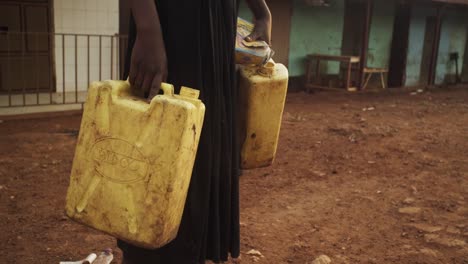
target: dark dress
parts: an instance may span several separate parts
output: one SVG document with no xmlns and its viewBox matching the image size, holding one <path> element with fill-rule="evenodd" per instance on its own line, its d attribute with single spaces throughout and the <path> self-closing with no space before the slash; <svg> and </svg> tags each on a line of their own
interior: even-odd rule
<svg viewBox="0 0 468 264">
<path fill-rule="evenodd" d="M 179 264 L 192 263 L 205 263 L 205 258 L 218 262 L 227 260 L 229 254 L 233 257 L 239 257 L 239 155 L 236 128 L 236 93 L 234 53 L 237 11 L 236 0 L 156 0 L 168 59 L 168 82 L 177 87 L 183 85 L 201 90 L 200 96 L 206 107 L 206 115 L 184 212 L 177 238 L 166 246 L 157 250 L 145 250 L 118 240 L 118 245 L 124 253 L 124 257 L 131 263 L 143 264 L 150 263 L 175 263 Z M 135 24 L 131 18 L 129 41 L 129 53 L 127 57 L 126 72 L 128 72 L 130 55 L 136 36 Z"/>
</svg>

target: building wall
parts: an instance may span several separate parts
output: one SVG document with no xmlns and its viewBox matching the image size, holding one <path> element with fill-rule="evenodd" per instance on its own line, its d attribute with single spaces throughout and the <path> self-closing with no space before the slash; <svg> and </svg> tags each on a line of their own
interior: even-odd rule
<svg viewBox="0 0 468 264">
<path fill-rule="evenodd" d="M 291 27 L 289 62 L 289 68 L 290 76 L 296 76 L 303 75 L 305 71 L 305 58 L 307 54 L 316 53 L 320 53 L 334 55 L 340 55 L 343 35 L 344 4 L 344 0 L 334 0 L 330 1 L 330 7 L 315 7 L 307 5 L 304 0 L 294 0 L 293 7 L 293 13 Z M 320 66 L 326 73 L 338 73 L 339 69 L 339 63 L 332 62 L 327 65 L 324 64 Z"/>
<path fill-rule="evenodd" d="M 69 35 L 63 37 L 60 35 L 56 35 L 55 40 L 55 53 L 57 88 L 57 92 L 75 90 L 75 77 L 77 81 L 79 90 L 86 90 L 88 85 L 88 80 L 93 81 L 95 80 L 117 78 L 117 40 L 109 37 L 119 32 L 119 10 L 118 1 L 112 0 L 54 0 L 54 28 L 56 33 L 77 34 L 85 34 L 102 35 L 102 37 L 96 36 L 89 37 L 89 48 L 88 46 L 88 36 L 77 36 L 75 41 L 75 36 Z M 89 51 L 89 76 L 88 73 L 88 49 Z M 65 70 L 65 83 L 62 79 Z M 75 51 L 77 51 L 77 60 L 75 60 Z M 65 58 L 63 58 L 63 52 L 65 52 Z M 74 75 L 77 70 L 77 76 Z"/>
<path fill-rule="evenodd" d="M 429 16 L 436 16 L 436 9 L 431 7 L 426 6 L 414 5 L 412 11 L 412 15 L 410 25 L 409 39 L 408 46 L 408 53 L 406 73 L 406 81 L 405 85 L 412 86 L 419 85 L 419 81 L 420 75 L 422 58 L 424 43 L 426 24 L 426 18 Z"/>
<path fill-rule="evenodd" d="M 441 37 L 436 70 L 436 78 L 435 83 L 438 84 L 455 82 L 456 67 L 454 62 L 450 60 L 450 53 L 457 52 L 459 55 L 458 65 L 459 69 L 459 74 L 462 72 L 463 62 L 467 38 L 468 18 L 466 10 L 453 8 L 451 8 L 445 11 L 441 27 Z"/>
<path fill-rule="evenodd" d="M 450 52 L 458 52 L 460 57 L 459 64 L 459 71 L 462 71 L 463 61 L 467 39 L 468 17 L 465 9 L 457 7 L 451 7 L 445 10 L 442 20 L 441 31 L 441 36 L 438 54 L 435 83 L 440 84 L 453 81 L 452 77 L 455 73 L 455 65 L 449 59 Z M 412 13 L 412 18 L 410 27 L 409 46 L 409 50 L 407 62 L 406 79 L 406 85 L 411 86 L 420 85 L 421 62 L 422 58 L 426 25 L 426 18 L 429 16 L 436 16 L 437 8 L 424 5 L 414 5 Z"/>
<path fill-rule="evenodd" d="M 248 7 L 245 1 L 241 1 L 239 7 L 238 16 L 246 20 L 251 21 L 252 21 L 253 17 L 252 13 Z"/>
<path fill-rule="evenodd" d="M 465 50 L 464 57 L 460 57 L 463 58 L 463 67 L 461 72 L 461 78 L 462 82 L 468 82 L 468 27 L 465 29 L 466 33 L 467 40 L 465 46 Z"/>
<path fill-rule="evenodd" d="M 289 73 L 291 77 L 303 75 L 305 71 L 305 59 L 307 54 L 316 53 L 321 53 L 335 55 L 340 55 L 343 35 L 344 4 L 344 0 L 331 0 L 331 7 L 315 7 L 308 5 L 302 0 L 293 0 L 293 9 L 291 21 L 290 47 L 289 50 Z M 338 73 L 339 69 L 339 63 L 332 62 L 328 64 L 322 64 L 321 68 L 324 72 L 331 73 Z M 241 2 L 239 13 L 240 16 L 246 19 L 251 19 L 252 15 L 245 3 Z"/>
<path fill-rule="evenodd" d="M 304 62 L 307 54 L 316 53 L 335 55 L 340 55 L 343 39 L 344 0 L 330 0 L 331 7 L 313 7 L 308 5 L 302 0 L 293 0 L 293 11 L 291 27 L 289 62 L 290 76 L 299 76 L 304 74 L 305 68 Z M 449 53 L 458 52 L 460 57 L 459 64 L 459 72 L 463 70 L 465 51 L 467 44 L 468 17 L 465 10 L 458 7 L 452 7 L 446 10 L 441 30 L 441 39 L 436 71 L 436 84 L 451 81 L 451 77 L 455 72 L 455 65 L 449 61 Z M 391 54 L 391 46 L 393 34 L 393 27 L 395 16 L 395 1 L 375 0 L 374 4 L 370 31 L 367 67 L 388 68 Z M 419 85 L 426 24 L 426 17 L 431 16 L 436 16 L 436 8 L 427 4 L 416 4 L 413 9 L 410 26 L 409 43 L 406 73 L 406 86 Z M 330 63 L 321 66 L 326 73 L 335 74 L 339 69 L 338 63 Z M 250 19 L 251 14 L 247 7 L 241 4 L 240 16 Z"/>
<path fill-rule="evenodd" d="M 383 0 L 375 0 L 374 4 L 370 30 L 367 67 L 388 68 L 390 59 L 394 20 L 395 16 L 395 4 L 393 1 Z"/>
<path fill-rule="evenodd" d="M 305 70 L 305 59 L 307 54 L 316 53 L 335 55 L 341 55 L 342 44 L 343 40 L 344 14 L 345 0 L 334 0 L 330 1 L 330 7 L 317 7 L 308 5 L 302 0 L 293 0 L 293 11 L 291 25 L 290 47 L 289 58 L 289 68 L 290 76 L 299 76 L 304 74 Z M 390 55 L 395 8 L 395 6 L 392 1 L 380 0 L 375 1 L 372 22 L 369 40 L 369 48 L 368 67 L 388 67 Z M 335 74 L 339 72 L 339 63 L 335 62 L 328 62 L 320 66 L 324 73 Z M 241 4 L 240 12 L 240 16 L 248 19 L 252 16 L 246 5 Z"/>
</svg>

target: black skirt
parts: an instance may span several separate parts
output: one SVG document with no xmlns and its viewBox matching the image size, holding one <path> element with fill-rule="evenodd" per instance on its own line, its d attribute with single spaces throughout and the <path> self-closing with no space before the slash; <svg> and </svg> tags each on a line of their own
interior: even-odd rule
<svg viewBox="0 0 468 264">
<path fill-rule="evenodd" d="M 215 262 L 226 261 L 229 254 L 233 257 L 238 257 L 240 244 L 239 237 L 239 152 L 237 136 L 236 104 L 237 96 L 234 55 L 237 12 L 236 0 L 155 0 L 161 23 L 168 61 L 168 83 L 172 83 L 177 88 L 183 85 L 200 90 L 200 96 L 207 108 L 196 160 L 185 207 L 177 238 L 166 246 L 157 250 L 147 250 L 136 247 L 119 240 L 117 245 L 122 249 L 125 258 L 139 264 L 154 263 L 205 263 L 206 258 Z M 128 73 L 131 52 L 136 36 L 134 20 L 130 19 L 129 50 L 126 62 L 126 73 Z"/>
</svg>

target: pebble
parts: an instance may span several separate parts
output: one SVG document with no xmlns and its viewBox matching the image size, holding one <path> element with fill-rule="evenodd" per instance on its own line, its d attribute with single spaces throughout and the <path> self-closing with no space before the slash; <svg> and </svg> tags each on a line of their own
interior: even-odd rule
<svg viewBox="0 0 468 264">
<path fill-rule="evenodd" d="M 405 204 L 411 204 L 415 202 L 415 199 L 410 197 L 406 198 L 403 202 Z"/>
<path fill-rule="evenodd" d="M 251 249 L 251 250 L 247 252 L 247 255 L 259 257 L 263 257 L 263 255 L 260 251 L 253 249 Z"/>
<path fill-rule="evenodd" d="M 417 214 L 421 212 L 422 211 L 421 208 L 417 207 L 402 207 L 404 208 L 399 208 L 399 213 L 406 214 Z"/>
<path fill-rule="evenodd" d="M 421 223 L 416 223 L 414 224 L 407 224 L 406 226 L 414 227 L 415 228 L 421 231 L 431 233 L 437 232 L 443 230 L 443 227 L 437 226 L 433 226 Z"/>
<path fill-rule="evenodd" d="M 313 171 L 313 173 L 321 177 L 327 176 L 326 175 L 326 173 L 319 171 Z"/>
<path fill-rule="evenodd" d="M 326 255 L 322 255 L 320 256 L 314 260 L 311 264 L 327 264 L 331 263 L 331 258 Z"/>
<path fill-rule="evenodd" d="M 426 234 L 424 237 L 426 242 L 429 243 L 439 244 L 440 245 L 450 247 L 462 247 L 466 245 L 466 242 L 462 240 L 450 238 L 442 237 L 438 236 L 440 235 L 430 234 Z"/>
</svg>

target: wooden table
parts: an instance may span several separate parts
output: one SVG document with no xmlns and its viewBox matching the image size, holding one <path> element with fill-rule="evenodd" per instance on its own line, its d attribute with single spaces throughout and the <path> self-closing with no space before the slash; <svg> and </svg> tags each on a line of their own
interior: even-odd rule
<svg viewBox="0 0 468 264">
<path fill-rule="evenodd" d="M 312 89 L 318 89 L 339 90 L 343 91 L 345 89 L 348 91 L 357 91 L 357 87 L 351 87 L 351 73 L 353 64 L 357 64 L 359 69 L 360 58 L 356 56 L 340 56 L 330 55 L 316 54 L 312 54 L 307 56 L 306 81 L 306 88 L 308 92 Z M 324 86 L 319 83 L 314 83 L 313 73 L 312 67 L 315 60 L 316 65 L 315 74 L 315 80 L 320 81 L 320 63 L 322 60 L 331 61 L 336 61 L 340 62 L 344 64 L 345 72 L 345 88 L 339 88 Z"/>
</svg>

